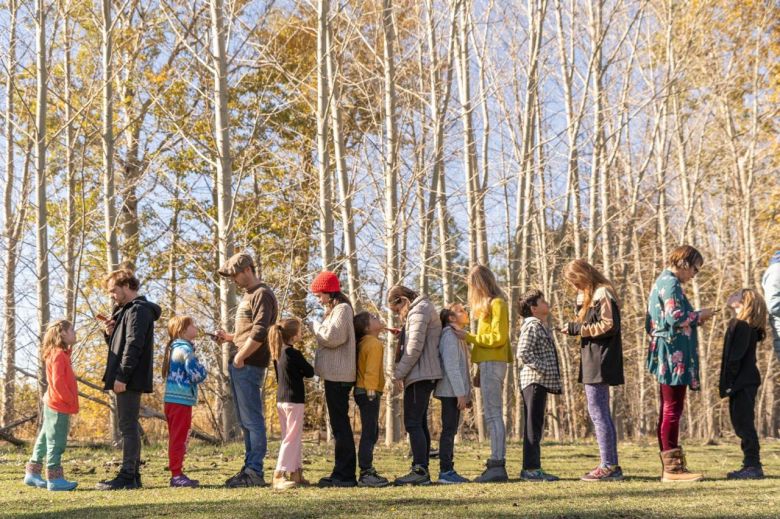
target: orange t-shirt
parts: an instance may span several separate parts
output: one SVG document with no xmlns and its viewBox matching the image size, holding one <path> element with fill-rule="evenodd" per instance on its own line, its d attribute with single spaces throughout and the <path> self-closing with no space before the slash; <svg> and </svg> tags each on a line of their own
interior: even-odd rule
<svg viewBox="0 0 780 519">
<path fill-rule="evenodd" d="M 47 402 L 48 407 L 57 412 L 67 414 L 76 414 L 79 409 L 77 382 L 71 363 L 71 352 L 59 349 L 50 355 L 46 362 L 46 371 L 48 383 Z"/>
</svg>

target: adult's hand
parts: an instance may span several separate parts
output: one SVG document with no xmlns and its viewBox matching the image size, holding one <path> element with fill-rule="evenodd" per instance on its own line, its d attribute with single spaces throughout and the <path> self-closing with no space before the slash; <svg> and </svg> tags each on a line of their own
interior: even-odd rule
<svg viewBox="0 0 780 519">
<path fill-rule="evenodd" d="M 126 391 L 126 383 L 125 383 L 115 380 L 113 388 L 114 394 L 118 394 L 122 393 Z"/>
<path fill-rule="evenodd" d="M 116 323 L 113 319 L 104 322 L 104 330 L 105 334 L 111 336 L 115 328 Z"/>
<path fill-rule="evenodd" d="M 710 308 L 704 308 L 699 311 L 699 321 L 700 323 L 704 323 L 710 319 L 711 319 L 714 314 L 713 310 Z"/>
<path fill-rule="evenodd" d="M 221 329 L 220 329 L 215 332 L 216 338 L 217 343 L 220 344 L 227 342 L 233 341 L 233 334 L 231 334 Z"/>
<path fill-rule="evenodd" d="M 236 355 L 233 362 L 234 367 L 238 369 L 242 369 L 244 367 L 245 363 L 244 359 L 243 358 Z"/>
</svg>

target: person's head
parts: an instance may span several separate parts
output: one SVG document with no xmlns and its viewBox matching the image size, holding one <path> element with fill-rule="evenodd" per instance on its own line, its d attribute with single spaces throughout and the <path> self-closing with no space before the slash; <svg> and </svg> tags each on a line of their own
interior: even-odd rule
<svg viewBox="0 0 780 519">
<path fill-rule="evenodd" d="M 291 345 L 300 340 L 301 336 L 301 323 L 299 319 L 294 318 L 283 319 L 272 325 L 269 331 L 268 339 L 271 356 L 273 360 L 278 360 L 283 350 L 289 345 Z"/>
<path fill-rule="evenodd" d="M 332 308 L 341 303 L 345 303 L 351 306 L 351 301 L 341 290 L 340 282 L 337 275 L 330 271 L 321 271 L 314 279 L 311 284 L 310 289 L 323 307 Z"/>
<path fill-rule="evenodd" d="M 119 269 L 110 273 L 104 280 L 106 289 L 115 304 L 122 306 L 128 303 L 137 297 L 140 286 L 140 283 L 134 272 L 128 269 Z"/>
<path fill-rule="evenodd" d="M 576 259 L 571 261 L 564 267 L 563 276 L 566 282 L 583 294 L 582 307 L 578 316 L 580 321 L 584 320 L 593 298 L 594 293 L 598 288 L 603 287 L 607 289 L 613 298 L 617 297 L 613 285 L 602 273 L 589 263 L 582 259 Z"/>
<path fill-rule="evenodd" d="M 490 304 L 493 299 L 505 297 L 495 278 L 491 270 L 482 265 L 477 265 L 471 269 L 467 276 L 468 296 L 469 307 L 476 317 L 482 318 L 490 315 Z"/>
<path fill-rule="evenodd" d="M 169 321 L 167 326 L 169 339 L 163 360 L 161 371 L 163 379 L 167 377 L 169 372 L 172 347 L 173 342 L 178 339 L 182 339 L 192 343 L 197 336 L 198 330 L 193 319 L 188 316 L 173 316 Z"/>
<path fill-rule="evenodd" d="M 54 322 L 50 324 L 45 331 L 41 347 L 41 358 L 45 361 L 55 352 L 59 349 L 68 351 L 76 342 L 76 335 L 74 327 L 69 321 L 63 319 Z"/>
<path fill-rule="evenodd" d="M 251 255 L 242 252 L 234 255 L 226 261 L 224 265 L 218 271 L 219 275 L 223 277 L 229 278 L 234 282 L 237 287 L 246 290 L 257 284 L 259 280 L 254 261 Z"/>
<path fill-rule="evenodd" d="M 766 327 L 768 320 L 768 310 L 764 298 L 755 290 L 748 288 L 743 288 L 732 294 L 728 299 L 728 305 L 735 311 L 737 319 L 747 322 L 750 326 L 762 330 Z"/>
<path fill-rule="evenodd" d="M 459 329 L 468 325 L 469 321 L 469 314 L 461 303 L 453 303 L 442 309 L 439 316 L 441 321 L 442 327 L 451 326 Z"/>
<path fill-rule="evenodd" d="M 381 318 L 375 314 L 365 311 L 363 311 L 355 315 L 353 319 L 356 342 L 360 342 L 363 337 L 369 335 L 376 337 L 378 337 L 385 325 Z"/>
<path fill-rule="evenodd" d="M 388 292 L 387 300 L 389 309 L 403 320 L 405 320 L 412 302 L 420 295 L 417 292 L 411 289 L 401 285 L 394 285 Z"/>
<path fill-rule="evenodd" d="M 523 318 L 535 317 L 543 321 L 545 321 L 549 315 L 550 309 L 549 303 L 545 299 L 543 292 L 537 289 L 531 289 L 526 292 L 520 297 L 519 304 L 519 310 Z"/>
<path fill-rule="evenodd" d="M 682 284 L 689 281 L 698 274 L 702 267 L 704 262 L 703 255 L 695 248 L 688 245 L 683 245 L 677 247 L 671 251 L 667 261 L 667 266 L 675 275 Z"/>
</svg>

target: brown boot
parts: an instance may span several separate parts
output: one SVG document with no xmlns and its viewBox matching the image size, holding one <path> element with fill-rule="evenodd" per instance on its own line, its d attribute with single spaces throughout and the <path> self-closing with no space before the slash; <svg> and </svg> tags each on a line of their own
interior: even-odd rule
<svg viewBox="0 0 780 519">
<path fill-rule="evenodd" d="M 703 474 L 699 473 L 693 473 L 688 470 L 685 456 L 681 447 L 664 451 L 660 453 L 663 466 L 662 482 L 693 482 L 703 480 Z"/>
<path fill-rule="evenodd" d="M 272 484 L 272 488 L 275 490 L 285 490 L 296 487 L 297 483 L 292 479 L 292 474 L 284 471 L 274 471 L 274 474 Z"/>
<path fill-rule="evenodd" d="M 303 474 L 303 468 L 298 468 L 295 472 L 291 473 L 292 479 L 300 486 L 310 486 L 310 481 L 306 480 Z"/>
</svg>

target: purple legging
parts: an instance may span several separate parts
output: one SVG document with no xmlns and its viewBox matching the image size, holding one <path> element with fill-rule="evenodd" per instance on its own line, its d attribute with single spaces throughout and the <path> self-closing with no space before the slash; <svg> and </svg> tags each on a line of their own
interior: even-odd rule
<svg viewBox="0 0 780 519">
<path fill-rule="evenodd" d="M 599 446 L 601 462 L 602 465 L 618 465 L 617 442 L 617 438 L 615 426 L 610 413 L 610 397 L 609 386 L 606 384 L 585 384 L 585 393 L 587 401 L 589 415 L 594 425 L 597 442 Z"/>
</svg>

